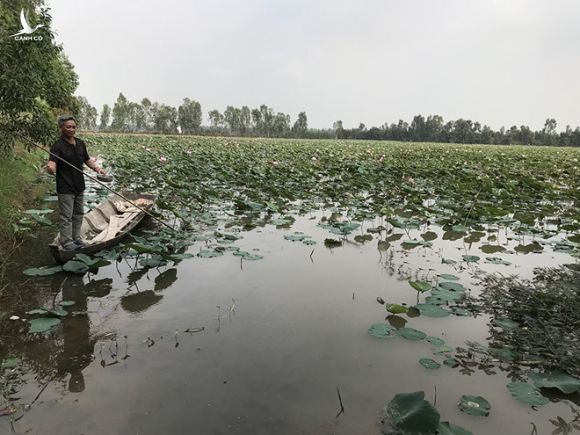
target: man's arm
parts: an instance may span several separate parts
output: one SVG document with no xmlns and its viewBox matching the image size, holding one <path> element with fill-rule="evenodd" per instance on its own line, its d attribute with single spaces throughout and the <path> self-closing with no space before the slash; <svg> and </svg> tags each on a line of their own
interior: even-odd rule
<svg viewBox="0 0 580 435">
<path fill-rule="evenodd" d="M 50 149 L 49 161 L 48 162 L 46 168 L 47 172 L 51 175 L 55 175 L 57 170 L 56 157 L 58 155 L 58 151 L 56 145 L 57 144 L 53 144 Z"/>
<path fill-rule="evenodd" d="M 85 159 L 85 164 L 90 168 L 99 174 L 104 175 L 106 175 L 106 171 L 105 171 L 101 168 L 97 166 L 96 161 L 95 159 L 89 157 L 89 155 L 85 143 L 81 141 L 83 145 L 84 149 Z"/>
<path fill-rule="evenodd" d="M 106 171 L 105 171 L 97 165 L 95 160 L 90 158 L 84 162 L 90 168 L 96 172 L 102 175 L 106 175 Z"/>
</svg>

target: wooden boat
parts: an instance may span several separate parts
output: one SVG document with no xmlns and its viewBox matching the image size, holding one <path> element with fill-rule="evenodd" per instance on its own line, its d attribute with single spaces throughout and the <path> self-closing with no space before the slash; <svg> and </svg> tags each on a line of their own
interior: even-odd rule
<svg viewBox="0 0 580 435">
<path fill-rule="evenodd" d="M 81 238 L 88 245 L 77 251 L 63 250 L 59 242 L 59 233 L 49 247 L 53 256 L 58 263 L 62 263 L 72 259 L 77 253 L 91 254 L 115 245 L 140 223 L 147 214 L 118 195 L 113 195 L 84 215 L 81 230 Z M 131 192 L 122 192 L 123 196 L 130 200 L 143 209 L 148 210 L 153 207 L 156 196 L 148 194 L 139 194 Z"/>
</svg>

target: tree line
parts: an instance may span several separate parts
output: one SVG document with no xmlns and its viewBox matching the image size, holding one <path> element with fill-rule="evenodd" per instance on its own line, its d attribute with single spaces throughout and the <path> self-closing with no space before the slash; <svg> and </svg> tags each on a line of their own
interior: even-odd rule
<svg viewBox="0 0 580 435">
<path fill-rule="evenodd" d="M 97 111 L 84 97 L 77 97 L 76 112 L 83 129 L 118 132 L 146 132 L 150 133 L 240 136 L 257 136 L 291 138 L 383 140 L 418 142 L 437 142 L 458 143 L 542 145 L 557 146 L 580 146 L 580 128 L 573 129 L 569 126 L 562 132 L 557 132 L 557 121 L 552 118 L 546 119 L 543 129 L 535 131 L 525 125 L 496 129 L 471 120 L 461 119 L 445 122 L 441 115 L 416 115 L 410 123 L 403 120 L 393 123 L 385 123 L 381 126 L 368 128 L 361 122 L 357 128 L 346 129 L 341 120 L 335 121 L 331 129 L 313 129 L 308 127 L 308 119 L 305 112 L 300 112 L 293 124 L 290 116 L 265 105 L 256 108 L 228 106 L 222 111 L 215 109 L 208 112 L 209 125 L 202 125 L 203 112 L 199 102 L 186 97 L 178 108 L 144 99 L 140 103 L 129 101 L 121 92 L 112 108 L 106 104 L 102 108 L 99 119 Z"/>
</svg>

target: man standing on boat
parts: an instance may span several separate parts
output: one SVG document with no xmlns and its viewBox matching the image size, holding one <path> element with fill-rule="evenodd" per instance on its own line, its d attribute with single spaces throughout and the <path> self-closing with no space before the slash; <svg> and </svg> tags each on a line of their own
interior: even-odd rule
<svg viewBox="0 0 580 435">
<path fill-rule="evenodd" d="M 107 174 L 102 168 L 98 167 L 95 161 L 90 158 L 84 141 L 75 137 L 76 131 L 76 119 L 72 116 L 60 116 L 57 122 L 62 135 L 52 146 L 50 150 L 50 156 L 47 168 L 48 173 L 56 175 L 59 215 L 59 242 L 64 250 L 78 250 L 87 245 L 81 238 L 80 233 L 84 210 L 84 196 L 85 184 L 83 170 L 84 163 L 96 172 L 102 175 Z"/>
</svg>

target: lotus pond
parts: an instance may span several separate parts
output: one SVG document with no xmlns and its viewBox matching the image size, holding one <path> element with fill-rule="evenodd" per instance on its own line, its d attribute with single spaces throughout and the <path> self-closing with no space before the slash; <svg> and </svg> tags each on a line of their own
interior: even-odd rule
<svg viewBox="0 0 580 435">
<path fill-rule="evenodd" d="M 116 179 L 113 187 L 158 194 L 156 213 L 173 231 L 149 221 L 121 245 L 91 258 L 82 255 L 61 267 L 53 265 L 46 245 L 55 235 L 54 197 L 50 197 L 22 219 L 34 229 L 6 275 L 8 285 L 0 299 L 0 356 L 3 388 L 0 405 L 0 431 L 21 433 L 98 434 L 128 433 L 369 434 L 390 433 L 489 434 L 565 434 L 580 430 L 580 271 L 580 149 L 323 141 L 109 135 L 83 137 Z M 87 207 L 95 206 L 108 191 L 91 183 L 87 193 Z"/>
</svg>

